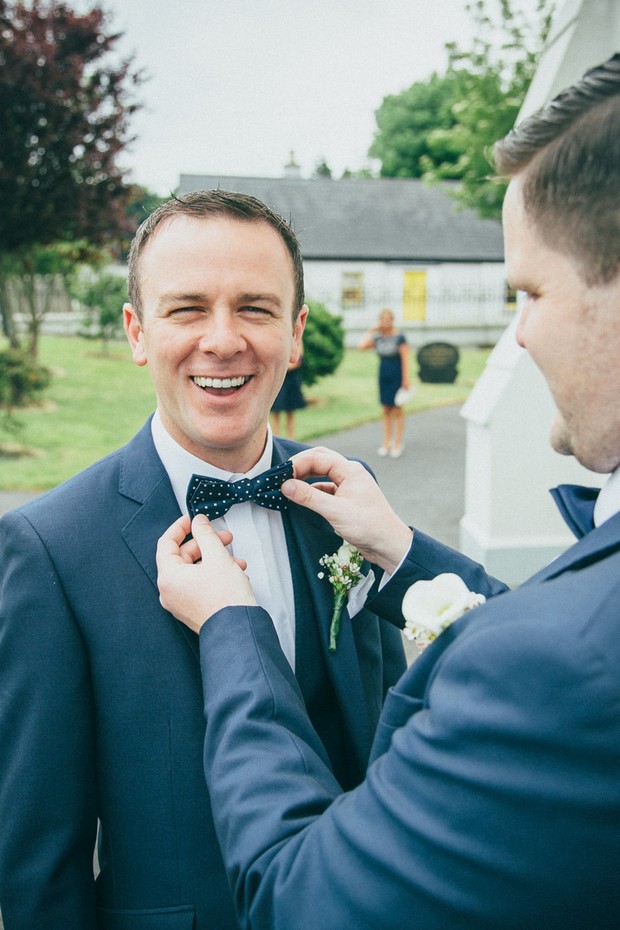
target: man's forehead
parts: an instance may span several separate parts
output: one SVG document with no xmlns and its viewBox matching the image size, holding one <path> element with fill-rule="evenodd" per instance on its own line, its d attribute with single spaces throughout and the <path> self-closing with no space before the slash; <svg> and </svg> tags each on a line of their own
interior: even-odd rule
<svg viewBox="0 0 620 930">
<path fill-rule="evenodd" d="M 229 229 L 248 230 L 280 243 L 285 250 L 286 245 L 282 237 L 275 228 L 266 221 L 260 218 L 246 218 L 233 216 L 226 214 L 213 214 L 199 215 L 179 213 L 165 217 L 152 232 L 146 245 L 158 238 L 169 237 L 171 233 L 176 236 L 195 235 L 197 228 L 204 229 Z"/>
<path fill-rule="evenodd" d="M 514 266 L 520 263 L 521 256 L 528 237 L 534 236 L 535 232 L 531 218 L 527 214 L 524 204 L 521 178 L 518 176 L 510 180 L 504 200 L 502 213 L 503 225 L 505 260 L 510 278 Z"/>
<path fill-rule="evenodd" d="M 259 295 L 275 304 L 287 305 L 294 302 L 295 275 L 293 261 L 284 240 L 276 229 L 261 219 L 247 219 L 218 214 L 202 216 L 174 214 L 163 219 L 144 246 L 140 268 L 140 284 L 143 300 L 152 299 L 154 287 L 160 301 L 164 298 L 160 292 L 164 287 L 166 300 L 202 303 L 207 301 L 215 278 L 206 285 L 204 276 L 215 274 L 236 288 L 240 299 L 243 292 L 247 301 L 252 294 L 257 301 Z M 252 237 L 243 239 L 239 234 L 251 229 Z M 201 231 L 207 231 L 206 237 L 201 237 Z"/>
<path fill-rule="evenodd" d="M 503 204 L 503 214 L 504 220 L 507 216 L 519 216 L 525 220 L 525 209 L 523 197 L 523 173 L 522 173 L 511 178 L 508 184 Z"/>
<path fill-rule="evenodd" d="M 241 264 L 251 255 L 260 256 L 265 268 L 274 268 L 276 264 L 285 263 L 293 283 L 295 278 L 294 262 L 286 242 L 277 229 L 263 219 L 248 219 L 218 214 L 202 216 L 176 214 L 164 218 L 153 231 L 143 247 L 141 264 L 143 274 L 152 266 L 169 257 L 175 262 L 174 254 L 196 254 L 196 249 L 201 250 L 201 264 L 208 259 L 208 251 L 202 251 L 203 245 L 205 249 L 221 249 L 232 251 Z"/>
</svg>

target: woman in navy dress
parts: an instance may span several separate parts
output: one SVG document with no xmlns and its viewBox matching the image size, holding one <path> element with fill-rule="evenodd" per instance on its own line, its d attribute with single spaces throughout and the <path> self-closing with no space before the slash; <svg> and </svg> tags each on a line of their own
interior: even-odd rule
<svg viewBox="0 0 620 930">
<path fill-rule="evenodd" d="M 289 367 L 280 390 L 274 401 L 271 410 L 271 418 L 272 430 L 276 435 L 280 435 L 280 412 L 286 412 L 287 438 L 295 439 L 295 411 L 306 406 L 306 402 L 302 392 L 302 385 L 300 369 L 302 364 L 301 356 L 297 363 Z"/>
<path fill-rule="evenodd" d="M 379 369 L 379 388 L 380 402 L 383 408 L 383 442 L 378 451 L 379 456 L 389 455 L 394 458 L 402 456 L 405 419 L 403 408 L 395 403 L 396 394 L 402 388 L 408 390 L 410 386 L 409 365 L 409 350 L 405 336 L 394 327 L 394 316 L 391 310 L 387 308 L 381 311 L 377 324 L 371 328 L 359 344 L 358 348 L 363 350 L 374 348 L 380 360 Z"/>
</svg>

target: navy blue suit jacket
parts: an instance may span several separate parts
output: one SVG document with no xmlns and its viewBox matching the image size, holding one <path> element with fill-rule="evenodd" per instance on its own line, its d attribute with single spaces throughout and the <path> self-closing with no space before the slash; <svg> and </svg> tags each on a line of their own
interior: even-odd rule
<svg viewBox="0 0 620 930">
<path fill-rule="evenodd" d="M 216 814 L 216 826 L 243 925 L 258 930 L 309 930 L 329 928 L 452 930 L 617 930 L 620 922 L 620 514 L 591 533 L 517 591 L 498 594 L 448 628 L 414 663 L 387 696 L 365 782 L 344 794 L 308 721 L 294 680 L 276 648 L 268 614 L 258 608 L 228 608 L 213 617 L 200 632 L 206 715 L 205 770 Z M 399 623 L 400 599 L 408 584 L 439 570 L 459 571 L 473 591 L 494 595 L 501 587 L 486 578 L 479 567 L 417 533 L 407 561 L 372 604 Z"/>
<path fill-rule="evenodd" d="M 0 524 L 0 902 L 6 930 L 209 930 L 227 930 L 237 925 L 214 830 L 202 766 L 204 728 L 198 639 L 160 607 L 156 585 L 155 545 L 160 534 L 180 515 L 170 482 L 155 451 L 149 424 L 125 447 L 28 506 L 5 516 Z M 292 506 L 284 516 L 297 606 L 297 676 L 311 716 L 342 779 L 352 785 L 362 779 L 385 691 L 406 668 L 399 631 L 364 609 L 354 627 L 345 624 L 335 658 L 326 652 L 332 588 L 318 580 L 319 556 L 335 550 L 340 542 L 323 520 Z M 275 439 L 274 462 L 280 462 L 302 447 Z M 98 879 L 93 880 L 93 855 L 98 819 L 101 823 Z"/>
</svg>

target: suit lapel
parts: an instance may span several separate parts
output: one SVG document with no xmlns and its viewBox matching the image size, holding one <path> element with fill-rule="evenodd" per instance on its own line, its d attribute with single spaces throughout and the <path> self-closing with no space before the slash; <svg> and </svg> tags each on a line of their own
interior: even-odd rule
<svg viewBox="0 0 620 930">
<path fill-rule="evenodd" d="M 181 515 L 168 476 L 154 447 L 149 422 L 122 451 L 122 460 L 119 479 L 119 493 L 139 505 L 133 515 L 123 528 L 122 535 L 132 553 L 156 588 L 157 578 L 155 555 L 155 544 L 165 529 Z"/>
<path fill-rule="evenodd" d="M 137 508 L 121 531 L 123 539 L 136 560 L 157 589 L 156 545 L 160 536 L 181 514 L 167 474 L 154 447 L 149 420 L 145 426 L 123 450 L 119 482 L 119 494 L 136 502 Z M 198 637 L 182 623 L 178 622 L 177 626 L 199 663 Z"/>
</svg>

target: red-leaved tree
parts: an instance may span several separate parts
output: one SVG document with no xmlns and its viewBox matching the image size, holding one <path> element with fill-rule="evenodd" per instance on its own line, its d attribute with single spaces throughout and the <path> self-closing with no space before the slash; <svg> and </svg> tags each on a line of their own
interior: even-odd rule
<svg viewBox="0 0 620 930">
<path fill-rule="evenodd" d="M 131 140 L 130 119 L 137 106 L 132 97 L 142 78 L 130 58 L 120 58 L 115 49 L 121 34 L 106 30 L 106 14 L 98 6 L 81 15 L 59 0 L 32 0 L 28 3 L 0 0 L 0 271 L 27 263 L 33 248 L 60 242 L 86 241 L 96 247 L 117 240 L 127 225 L 124 208 L 129 192 L 117 158 Z M 14 341 L 15 337 L 2 295 L 4 332 Z"/>
</svg>

